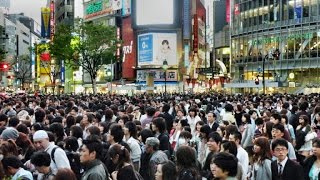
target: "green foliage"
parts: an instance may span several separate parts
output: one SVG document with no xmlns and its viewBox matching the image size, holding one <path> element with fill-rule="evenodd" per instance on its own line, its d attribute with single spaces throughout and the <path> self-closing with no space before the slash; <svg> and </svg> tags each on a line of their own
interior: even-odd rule
<svg viewBox="0 0 320 180">
<path fill-rule="evenodd" d="M 84 23 L 80 22 L 75 28 L 65 25 L 58 26 L 53 42 L 50 43 L 50 50 L 51 56 L 55 58 L 58 65 L 61 60 L 64 60 L 66 65 L 70 67 L 82 66 L 85 71 L 90 75 L 93 86 L 95 85 L 98 70 L 105 64 L 110 64 L 115 57 L 117 46 L 121 44 L 117 39 L 116 34 L 116 27 L 107 26 L 100 24 L 88 23 Z"/>
<path fill-rule="evenodd" d="M 72 42 L 73 36 L 72 37 L 73 30 L 72 26 L 67 25 L 63 24 L 61 24 L 57 26 L 56 33 L 53 40 L 49 45 L 49 50 L 52 57 L 56 60 L 56 64 L 60 64 L 61 60 L 65 60 L 65 61 L 67 65 L 71 65 L 73 61 L 73 56 L 75 52 L 75 49 L 71 47 Z"/>
<path fill-rule="evenodd" d="M 102 64 L 110 64 L 113 58 L 115 60 L 115 56 L 116 48 L 118 43 L 116 36 L 116 28 L 114 27 L 102 25 L 102 24 L 85 23 L 80 26 L 79 33 L 81 35 L 81 39 L 78 50 L 81 57 L 77 63 L 82 66 L 90 74 L 92 73 L 93 75 L 100 69 Z"/>
</svg>

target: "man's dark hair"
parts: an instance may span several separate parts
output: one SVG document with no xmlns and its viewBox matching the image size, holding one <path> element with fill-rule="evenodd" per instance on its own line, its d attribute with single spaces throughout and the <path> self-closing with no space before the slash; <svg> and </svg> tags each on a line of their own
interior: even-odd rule
<svg viewBox="0 0 320 180">
<path fill-rule="evenodd" d="M 208 137 L 209 140 L 210 138 L 214 140 L 217 144 L 222 142 L 222 137 L 220 136 L 221 135 L 216 132 L 211 132 Z"/>
<path fill-rule="evenodd" d="M 257 111 L 255 110 L 251 110 L 247 113 L 251 116 L 254 112 L 255 113 L 257 114 Z"/>
<path fill-rule="evenodd" d="M 231 141 L 223 140 L 225 141 L 222 141 L 221 145 L 223 148 L 223 149 L 236 157 L 237 155 L 237 144 L 236 146 L 235 142 Z"/>
<path fill-rule="evenodd" d="M 146 113 L 148 117 L 149 115 L 149 117 L 154 115 L 156 111 L 156 109 L 152 107 L 150 107 L 146 109 Z"/>
<path fill-rule="evenodd" d="M 233 107 L 231 104 L 226 104 L 225 107 L 225 111 L 230 112 L 232 112 L 234 108 Z"/>
<path fill-rule="evenodd" d="M 274 113 L 270 116 L 279 121 L 280 124 L 281 122 L 281 115 L 278 113 Z"/>
<path fill-rule="evenodd" d="M 0 122 L 5 121 L 6 124 L 8 121 L 8 116 L 5 114 L 0 114 Z"/>
<path fill-rule="evenodd" d="M 46 166 L 46 167 L 50 166 L 51 160 L 50 154 L 48 152 L 44 151 L 37 151 L 39 152 L 35 152 L 31 157 L 31 162 L 33 165 L 41 167 L 42 166 Z"/>
<path fill-rule="evenodd" d="M 35 122 L 39 122 L 42 123 L 43 122 L 46 115 L 44 110 L 40 109 L 38 109 L 35 113 Z"/>
<path fill-rule="evenodd" d="M 67 137 L 65 140 L 64 138 L 65 145 L 65 149 L 71 152 L 73 151 L 76 152 L 78 150 L 79 146 L 77 139 L 78 138 L 72 137 L 74 136 L 71 136 Z"/>
<path fill-rule="evenodd" d="M 228 176 L 233 177 L 235 177 L 237 173 L 238 162 L 237 158 L 233 155 L 229 153 L 224 152 L 220 152 L 213 158 L 212 163 L 213 163 L 218 167 L 224 172 L 228 172 Z"/>
<path fill-rule="evenodd" d="M 257 118 L 255 121 L 256 126 L 257 125 L 261 125 L 264 124 L 264 120 L 261 118 Z"/>
<path fill-rule="evenodd" d="M 128 130 L 130 134 L 130 136 L 134 137 L 135 139 L 137 135 L 137 128 L 135 123 L 131 121 L 127 121 L 129 122 L 126 122 L 125 127 L 129 129 Z"/>
<path fill-rule="evenodd" d="M 285 139 L 281 138 L 279 138 L 274 140 L 273 139 L 272 146 L 272 150 L 274 151 L 277 145 L 278 146 L 283 146 L 287 148 L 288 150 L 288 143 Z"/>
<path fill-rule="evenodd" d="M 301 102 L 299 105 L 299 109 L 302 111 L 306 111 L 309 105 L 308 102 L 304 101 L 305 102 Z"/>
<path fill-rule="evenodd" d="M 15 116 L 13 118 L 12 116 L 9 120 L 8 126 L 11 127 L 16 127 L 19 123 L 20 122 L 18 118 Z"/>
<path fill-rule="evenodd" d="M 143 143 L 145 144 L 147 138 L 149 137 L 153 137 L 153 132 L 149 129 L 144 129 L 140 131 L 140 135 Z"/>
<path fill-rule="evenodd" d="M 242 139 L 242 134 L 238 131 L 235 132 L 233 132 L 232 135 L 234 136 L 235 140 L 239 140 L 240 143 Z"/>
<path fill-rule="evenodd" d="M 160 133 L 162 133 L 166 131 L 166 123 L 164 118 L 160 117 L 153 119 L 152 122 L 158 129 Z"/>
<path fill-rule="evenodd" d="M 164 104 L 162 108 L 163 112 L 168 112 L 170 110 L 170 106 L 167 102 L 166 104 Z"/>
<path fill-rule="evenodd" d="M 44 101 L 41 101 L 40 103 L 40 107 L 43 109 L 45 109 L 47 105 L 48 104 Z"/>
<path fill-rule="evenodd" d="M 7 170 L 9 166 L 13 168 L 17 169 L 21 167 L 23 167 L 23 165 L 19 158 L 16 156 L 7 156 L 9 157 L 4 157 L 1 161 L 4 169 Z"/>
<path fill-rule="evenodd" d="M 95 150 L 96 154 L 96 159 L 100 159 L 102 154 L 102 151 L 103 147 L 101 142 L 98 136 L 96 135 L 90 135 L 86 138 L 88 139 L 83 140 L 83 145 L 81 146 L 84 146 L 84 144 L 89 151 L 89 153 L 94 152 Z"/>
<path fill-rule="evenodd" d="M 114 138 L 114 141 L 119 143 L 120 142 L 122 141 L 124 134 L 124 132 L 121 126 L 122 125 L 117 124 L 113 124 L 110 128 L 110 136 L 111 134 Z"/>
<path fill-rule="evenodd" d="M 83 130 L 80 126 L 74 125 L 72 127 L 71 125 L 70 132 L 72 131 L 72 136 L 76 137 L 78 139 L 79 138 L 83 138 Z"/>
<path fill-rule="evenodd" d="M 273 129 L 275 129 L 280 130 L 283 134 L 285 131 L 285 129 L 283 125 L 281 124 L 274 124 L 272 128 Z"/>
</svg>

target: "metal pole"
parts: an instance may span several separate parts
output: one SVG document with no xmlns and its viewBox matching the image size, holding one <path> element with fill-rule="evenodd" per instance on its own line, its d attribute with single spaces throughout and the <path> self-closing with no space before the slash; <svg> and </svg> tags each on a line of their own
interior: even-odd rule
<svg viewBox="0 0 320 180">
<path fill-rule="evenodd" d="M 263 87 L 263 94 L 265 94 L 265 71 L 264 73 L 265 69 L 265 61 L 268 56 L 267 54 L 264 59 L 263 57 L 263 59 L 262 74 L 262 79 L 263 77 L 262 81 Z"/>
<path fill-rule="evenodd" d="M 113 74 L 113 59 L 111 59 L 111 72 L 110 85 L 110 89 L 111 93 L 110 93 L 112 96 L 112 88 Z"/>
<path fill-rule="evenodd" d="M 167 82 L 167 78 L 166 76 L 167 74 L 167 70 L 165 70 L 165 98 L 167 93 L 166 87 L 167 83 L 166 85 Z"/>
</svg>

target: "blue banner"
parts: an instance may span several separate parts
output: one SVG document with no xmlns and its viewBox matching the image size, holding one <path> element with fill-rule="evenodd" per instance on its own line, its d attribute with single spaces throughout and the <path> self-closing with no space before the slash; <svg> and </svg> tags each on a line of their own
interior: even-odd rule
<svg viewBox="0 0 320 180">
<path fill-rule="evenodd" d="M 65 82 L 65 67 L 64 60 L 62 60 L 61 63 L 61 67 L 60 76 L 61 84 Z"/>
<path fill-rule="evenodd" d="M 183 39 L 190 39 L 191 33 L 191 5 L 190 0 L 184 0 L 183 3 Z"/>
<path fill-rule="evenodd" d="M 295 0 L 294 16 L 294 18 L 296 21 L 296 23 L 301 23 L 301 20 L 303 11 L 302 4 L 302 0 Z"/>
<path fill-rule="evenodd" d="M 151 63 L 153 60 L 153 35 L 151 34 L 145 34 L 147 35 L 142 35 L 138 36 L 138 64 L 143 63 L 143 64 L 147 63 Z"/>
</svg>

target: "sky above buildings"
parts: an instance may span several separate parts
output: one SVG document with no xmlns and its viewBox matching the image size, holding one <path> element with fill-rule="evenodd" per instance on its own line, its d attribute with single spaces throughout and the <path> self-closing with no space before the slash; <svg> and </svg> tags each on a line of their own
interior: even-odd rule
<svg viewBox="0 0 320 180">
<path fill-rule="evenodd" d="M 10 8 L 9 13 L 24 13 L 25 15 L 30 17 L 40 24 L 41 22 L 41 7 L 45 7 L 47 2 L 46 0 L 10 0 Z"/>
</svg>

